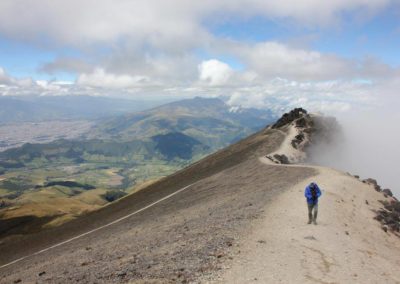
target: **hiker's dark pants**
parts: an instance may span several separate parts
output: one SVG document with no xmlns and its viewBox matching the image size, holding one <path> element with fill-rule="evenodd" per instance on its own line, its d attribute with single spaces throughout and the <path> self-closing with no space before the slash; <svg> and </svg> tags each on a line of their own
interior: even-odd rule
<svg viewBox="0 0 400 284">
<path fill-rule="evenodd" d="M 308 213 L 309 221 L 316 221 L 318 212 L 318 203 L 315 204 L 311 203 L 307 203 L 308 205 Z M 312 214 L 313 212 L 314 210 L 314 214 Z"/>
</svg>

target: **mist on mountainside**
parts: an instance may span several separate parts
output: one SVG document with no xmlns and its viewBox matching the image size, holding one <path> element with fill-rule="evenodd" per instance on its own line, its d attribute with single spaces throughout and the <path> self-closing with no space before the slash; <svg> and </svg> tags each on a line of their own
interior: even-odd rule
<svg viewBox="0 0 400 284">
<path fill-rule="evenodd" d="M 393 112 L 368 112 L 356 111 L 358 112 L 337 115 L 337 119 L 340 126 L 328 142 L 317 143 L 310 148 L 310 162 L 316 164 L 332 167 L 355 175 L 359 175 L 361 179 L 370 178 L 375 178 L 382 187 L 391 189 L 395 197 L 400 197 L 400 184 L 399 180 L 400 176 L 399 164 L 400 158 L 400 137 L 398 123 L 400 115 Z"/>
</svg>

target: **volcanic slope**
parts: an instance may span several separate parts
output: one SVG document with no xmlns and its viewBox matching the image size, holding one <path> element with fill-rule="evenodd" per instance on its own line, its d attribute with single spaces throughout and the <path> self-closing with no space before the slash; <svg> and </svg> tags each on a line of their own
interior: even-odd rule
<svg viewBox="0 0 400 284">
<path fill-rule="evenodd" d="M 329 171 L 330 179 L 324 180 L 319 169 L 311 167 L 278 165 L 265 158 L 267 154 L 279 152 L 292 134 L 296 124 L 291 123 L 277 128 L 269 127 L 184 169 L 110 205 L 56 228 L 45 230 L 36 234 L 21 236 L 10 236 L 0 241 L 0 283 L 26 282 L 51 283 L 68 283 L 72 282 L 91 283 L 177 283 L 220 281 L 230 283 L 245 283 L 263 278 L 265 283 L 275 283 L 278 279 L 286 283 L 297 283 L 301 280 L 305 282 L 340 282 L 355 265 L 362 265 L 350 277 L 365 277 L 360 274 L 366 272 L 374 284 L 377 280 L 398 281 L 398 272 L 393 268 L 399 265 L 399 243 L 395 236 L 383 232 L 373 217 L 371 209 L 378 208 L 378 195 L 366 185 L 354 186 L 362 183 L 354 178 L 335 171 Z M 310 180 L 321 181 L 326 199 L 331 205 L 325 207 L 321 200 L 321 217 L 319 226 L 305 225 L 306 214 L 302 188 Z M 355 262 L 358 256 L 363 256 L 368 268 L 372 265 L 367 258 L 379 261 L 375 270 L 367 271 L 362 267 L 363 261 Z M 344 258 L 336 258 L 335 247 L 341 248 Z M 334 272 L 339 271 L 344 266 L 343 278 L 335 278 Z M 369 198 L 369 207 L 365 204 L 364 197 Z M 336 238 L 336 233 L 345 235 Z M 356 245 L 365 239 L 362 246 Z M 371 275 L 378 270 L 380 274 Z M 339 231 L 347 227 L 346 232 Z M 328 182 L 335 178 L 335 183 Z"/>
</svg>

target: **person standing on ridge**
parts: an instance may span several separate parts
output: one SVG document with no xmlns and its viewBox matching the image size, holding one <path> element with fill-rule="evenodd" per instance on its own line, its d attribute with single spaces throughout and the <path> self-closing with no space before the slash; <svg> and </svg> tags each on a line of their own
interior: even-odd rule
<svg viewBox="0 0 400 284">
<path fill-rule="evenodd" d="M 314 225 L 317 225 L 317 221 L 318 207 L 318 199 L 321 195 L 321 191 L 317 184 L 313 182 L 312 182 L 305 188 L 305 192 L 304 194 L 307 200 L 308 210 L 308 215 L 309 219 L 308 224 L 314 223 Z"/>
</svg>

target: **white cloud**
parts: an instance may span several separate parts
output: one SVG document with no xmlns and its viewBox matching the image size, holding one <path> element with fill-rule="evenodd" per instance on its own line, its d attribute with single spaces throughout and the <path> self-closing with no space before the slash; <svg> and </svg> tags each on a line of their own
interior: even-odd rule
<svg viewBox="0 0 400 284">
<path fill-rule="evenodd" d="M 44 72 L 48 74 L 55 74 L 60 71 L 63 72 L 72 72 L 70 73 L 79 72 L 77 73 L 86 72 L 90 72 L 93 68 L 90 64 L 81 59 L 66 57 L 61 57 L 57 58 L 51 62 L 44 63 L 43 65 L 39 67 L 39 72 Z"/>
<path fill-rule="evenodd" d="M 0 67 L 0 84 L 7 84 L 11 83 L 9 76 L 7 75 L 4 69 Z"/>
<path fill-rule="evenodd" d="M 291 1 L 253 0 L 190 1 L 182 0 L 142 0 L 132 1 L 92 0 L 80 1 L 42 0 L 34 1 L 12 0 L 1 0 L 0 5 L 0 34 L 26 43 L 57 51 L 61 47 L 72 48 L 82 53 L 83 58 L 60 57 L 51 62 L 44 63 L 38 71 L 52 74 L 63 71 L 81 74 L 77 82 L 95 86 L 133 86 L 142 80 L 150 80 L 168 86 L 184 84 L 188 87 L 198 79 L 198 65 L 202 64 L 196 56 L 195 50 L 202 50 L 216 57 L 229 53 L 236 59 L 240 60 L 246 68 L 243 72 L 231 74 L 226 70 L 219 75 L 203 72 L 202 81 L 208 81 L 212 87 L 228 83 L 226 77 L 235 77 L 230 84 L 257 84 L 262 81 L 280 77 L 292 80 L 324 80 L 347 79 L 355 77 L 385 77 L 394 73 L 393 69 L 373 58 L 357 61 L 350 60 L 312 50 L 294 48 L 275 41 L 252 44 L 235 43 L 227 44 L 225 40 L 212 35 L 208 29 L 208 22 L 216 23 L 256 16 L 308 26 L 323 27 L 340 23 L 343 16 L 355 13 L 373 15 L 394 2 L 389 0 L 355 0 L 351 1 L 335 0 L 330 1 L 308 0 Z M 92 72 L 94 66 L 107 70 L 107 74 Z M 104 84 L 98 82 L 102 76 L 105 80 Z"/>
<path fill-rule="evenodd" d="M 233 71 L 229 65 L 225 63 L 215 59 L 205 61 L 201 62 L 198 67 L 199 73 L 199 79 L 207 83 L 212 86 L 218 86 L 226 84 L 232 75 Z"/>
<path fill-rule="evenodd" d="M 132 76 L 140 75 L 148 77 L 161 84 L 170 85 L 179 85 L 183 83 L 191 83 L 192 81 L 197 79 L 197 66 L 199 62 L 193 54 L 186 53 L 170 54 L 162 54 L 148 50 L 144 51 L 140 50 L 137 46 L 129 44 L 116 47 L 113 53 L 103 60 L 100 60 L 99 64 L 110 73 L 123 74 L 128 74 Z"/>
<path fill-rule="evenodd" d="M 324 55 L 318 52 L 291 48 L 278 42 L 264 42 L 250 46 L 246 46 L 238 51 L 239 55 L 249 64 L 249 68 L 266 77 L 281 77 L 291 79 L 316 79 L 323 80 L 345 76 L 352 72 L 353 66 L 344 60 L 331 55 Z"/>
<path fill-rule="evenodd" d="M 217 60 L 211 60 L 201 63 L 202 78 L 208 83 L 199 84 L 196 80 L 190 85 L 181 85 L 167 86 L 154 84 L 145 77 L 113 74 L 99 68 L 90 73 L 82 74 L 75 83 L 54 81 L 40 81 L 34 82 L 30 80 L 30 84 L 14 83 L 21 81 L 8 75 L 4 70 L 0 68 L 0 95 L 77 95 L 114 96 L 141 99 L 151 97 L 163 97 L 179 99 L 184 97 L 205 96 L 225 96 L 230 98 L 228 102 L 232 107 L 244 107 L 267 108 L 279 114 L 292 108 L 301 106 L 314 111 L 321 111 L 331 113 L 347 111 L 359 108 L 366 109 L 372 109 L 385 102 L 397 106 L 399 99 L 393 90 L 397 90 L 400 80 L 380 81 L 379 84 L 366 81 L 352 80 L 348 81 L 338 80 L 319 82 L 310 82 L 282 79 L 258 80 L 256 84 L 245 81 L 241 82 L 238 74 L 230 75 L 233 71 L 228 65 Z M 376 93 L 382 96 L 377 98 Z"/>
<path fill-rule="evenodd" d="M 257 75 L 252 77 L 264 80 L 279 77 L 291 80 L 310 81 L 336 80 L 340 79 L 345 80 L 360 78 L 367 79 L 377 79 L 400 76 L 400 69 L 392 67 L 382 62 L 376 58 L 370 57 L 359 59 L 350 59 L 341 57 L 334 54 L 322 53 L 314 50 L 295 48 L 276 41 L 270 41 L 251 44 L 234 41 L 229 41 L 224 43 L 219 49 L 237 58 L 246 65 L 247 71 Z"/>
<path fill-rule="evenodd" d="M 360 11 L 364 14 L 375 14 L 381 9 L 388 6 L 392 1 L 388 0 L 354 0 L 350 1 L 336 0 L 327 1 L 313 0 L 299 0 L 295 2 L 288 0 L 275 1 L 271 0 L 223 0 L 217 1 L 209 0 L 197 1 L 175 0 L 166 1 L 162 0 L 138 0 L 134 1 L 124 0 L 117 1 L 107 0 L 71 0 L 67 1 L 57 0 L 42 0 L 34 1 L 12 0 L 1 0 L 0 5 L 0 32 L 21 39 L 39 40 L 37 35 L 43 35 L 50 40 L 75 45 L 84 45 L 99 42 L 117 41 L 126 36 L 144 40 L 155 46 L 168 46 L 174 49 L 178 46 L 190 46 L 201 41 L 206 33 L 202 23 L 213 16 L 222 14 L 226 17 L 239 17 L 260 16 L 292 20 L 301 24 L 321 26 L 335 24 L 347 13 Z"/>
<path fill-rule="evenodd" d="M 80 85 L 95 87 L 114 88 L 125 88 L 136 87 L 145 84 L 150 80 L 146 77 L 142 76 L 118 75 L 107 73 L 104 69 L 100 68 L 96 68 L 92 73 L 87 73 L 81 74 L 77 80 L 77 84 Z"/>
<path fill-rule="evenodd" d="M 34 81 L 30 78 L 24 78 L 18 79 L 8 75 L 4 69 L 0 67 L 0 84 L 6 86 L 12 86 L 19 87 L 17 86 L 24 87 L 30 87 L 34 85 Z"/>
<path fill-rule="evenodd" d="M 76 46 L 87 46 L 95 43 L 116 42 L 123 38 L 128 37 L 141 42 L 146 41 L 155 46 L 168 44 L 172 47 L 178 45 L 190 45 L 194 38 L 190 34 L 197 34 L 196 41 L 201 40 L 197 14 L 205 9 L 194 3 L 185 1 L 161 1 L 143 0 L 133 1 L 91 0 L 81 1 L 75 0 L 65 1 L 55 0 L 25 1 L 15 0 L 10 1 L 6 0 L 0 2 L 0 32 L 19 39 L 35 41 L 40 41 L 37 35 L 43 35 L 49 40 L 58 43 Z"/>
<path fill-rule="evenodd" d="M 303 82 L 291 81 L 283 79 L 266 80 L 264 83 L 257 86 L 231 89 L 229 102 L 227 103 L 231 106 L 238 106 L 270 109 L 274 111 L 278 114 L 296 107 L 303 107 L 312 111 L 321 111 L 325 113 L 339 113 L 348 111 L 352 109 L 369 109 L 376 106 L 377 101 L 374 95 L 375 89 L 369 84 L 357 82 L 347 81 L 313 82 Z"/>
</svg>

